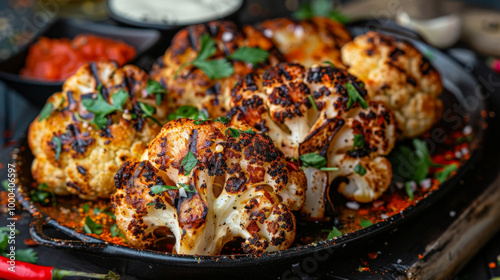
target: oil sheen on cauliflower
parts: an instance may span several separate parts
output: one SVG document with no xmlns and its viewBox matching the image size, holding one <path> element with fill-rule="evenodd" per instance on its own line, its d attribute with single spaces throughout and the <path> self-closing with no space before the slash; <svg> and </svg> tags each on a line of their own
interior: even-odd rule
<svg viewBox="0 0 500 280">
<path fill-rule="evenodd" d="M 296 21 L 286 18 L 271 19 L 258 24 L 257 28 L 263 31 L 264 35 L 270 38 L 276 45 L 288 62 L 292 62 L 299 63 L 308 67 L 325 61 L 329 61 L 339 68 L 345 68 L 342 62 L 340 50 L 343 45 L 353 39 L 347 29 L 340 23 L 332 19 L 321 17 L 315 17 L 307 20 Z"/>
<path fill-rule="evenodd" d="M 440 76 L 438 72 L 424 56 L 409 42 L 374 32 L 369 32 L 356 38 L 351 42 L 346 44 L 342 49 L 342 61 L 349 67 L 348 71 L 364 82 L 369 95 L 371 99 L 385 102 L 392 110 L 395 116 L 397 123 L 398 138 L 410 138 L 420 135 L 432 127 L 441 116 L 442 108 L 442 103 L 439 97 L 443 90 Z"/>
<path fill-rule="evenodd" d="M 327 159 L 327 167 L 339 167 L 338 171 L 325 172 L 313 167 L 306 167 L 305 172 L 308 182 L 305 205 L 302 210 L 305 214 L 313 218 L 321 218 L 324 214 L 325 189 L 337 178 L 344 178 L 348 180 L 339 184 L 338 190 L 348 198 L 363 202 L 376 200 L 389 186 L 392 176 L 390 162 L 383 157 L 390 152 L 395 142 L 395 132 L 394 119 L 390 110 L 381 102 L 368 101 L 364 110 L 359 102 L 353 102 L 349 108 L 350 95 L 347 88 L 355 89 L 361 97 L 366 98 L 366 91 L 362 83 L 355 77 L 343 70 L 324 65 L 307 68 L 297 64 L 283 63 L 269 69 L 261 75 L 249 74 L 236 86 L 232 93 L 232 123 L 236 125 L 248 124 L 258 131 L 267 133 L 286 156 L 298 158 L 302 155 L 316 152 Z M 364 166 L 365 172 L 355 172 L 361 169 L 358 164 Z"/>
<path fill-rule="evenodd" d="M 115 177 L 116 190 L 111 199 L 118 225 L 132 245 L 139 248 L 151 248 L 158 240 L 175 237 L 174 253 L 183 254 L 218 255 L 226 243 L 237 238 L 242 238 L 241 248 L 248 253 L 281 250 L 288 248 L 294 241 L 296 228 L 295 219 L 291 211 L 300 209 L 304 201 L 306 183 L 304 173 L 285 159 L 283 153 L 276 148 L 268 136 L 253 132 L 248 128 L 231 128 L 219 122 L 211 121 L 195 121 L 183 118 L 169 122 L 162 129 L 160 133 L 152 142 L 140 161 L 130 161 L 123 164 Z"/>
<path fill-rule="evenodd" d="M 201 110 L 206 109 L 211 117 L 216 118 L 227 114 L 229 103 L 230 91 L 239 78 L 257 69 L 270 65 L 274 65 L 283 60 L 281 55 L 272 42 L 252 26 L 243 26 L 240 30 L 234 23 L 226 21 L 214 21 L 206 24 L 192 25 L 178 32 L 173 39 L 171 45 L 153 67 L 151 76 L 168 90 L 169 96 L 173 109 L 183 105 L 188 105 L 196 107 Z M 193 61 L 200 52 L 201 39 L 204 34 L 208 34 L 215 43 L 216 53 L 208 59 L 214 60 L 226 57 L 242 47 L 251 47 L 258 48 L 270 52 L 267 61 L 255 65 L 242 61 L 228 59 L 234 69 L 234 73 L 229 77 L 217 79 L 211 79 L 201 70 L 191 65 L 179 70 L 183 64 Z"/>
<path fill-rule="evenodd" d="M 48 100 L 53 109 L 48 118 L 41 120 L 37 117 L 30 126 L 28 136 L 29 144 L 33 154 L 32 175 L 40 183 L 44 182 L 58 195 L 76 194 L 83 199 L 109 198 L 114 189 L 113 177 L 124 161 L 139 159 L 147 145 L 162 128 L 146 116 L 141 107 L 154 111 L 153 117 L 159 120 L 166 119 L 167 111 L 166 98 L 158 107 L 154 95 L 148 96 L 145 90 L 149 77 L 145 72 L 134 66 L 129 65 L 119 68 L 112 62 L 106 63 L 102 62 L 84 65 L 64 83 L 63 91 L 54 94 Z M 100 129 L 92 122 L 96 116 L 87 110 L 82 100 L 98 100 L 97 89 L 101 90 L 102 102 L 98 102 L 99 106 L 118 106 L 113 104 L 115 95 L 127 98 L 122 107 L 104 117 L 105 125 Z"/>
</svg>

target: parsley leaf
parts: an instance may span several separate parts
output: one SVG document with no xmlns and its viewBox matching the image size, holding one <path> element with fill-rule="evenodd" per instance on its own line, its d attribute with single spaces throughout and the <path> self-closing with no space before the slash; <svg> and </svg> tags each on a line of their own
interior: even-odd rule
<svg viewBox="0 0 500 280">
<path fill-rule="evenodd" d="M 414 150 L 413 150 L 407 146 L 400 146 L 396 151 L 396 149 L 387 157 L 393 167 L 393 176 L 398 181 L 414 181 L 418 183 L 427 178 L 430 167 L 443 167 L 443 165 L 433 163 L 429 153 L 425 141 L 418 139 L 413 139 Z"/>
<path fill-rule="evenodd" d="M 410 200 L 410 201 L 414 199 L 414 192 L 412 187 L 410 183 L 411 182 L 405 182 L 405 190 L 409 200 Z"/>
<path fill-rule="evenodd" d="M 98 235 L 102 234 L 102 230 L 103 226 L 102 224 L 97 223 L 90 218 L 90 216 L 87 216 L 85 220 L 84 229 L 84 230 L 87 234 L 91 234 L 93 233 Z"/>
<path fill-rule="evenodd" d="M 228 130 L 230 134 L 230 136 L 234 138 L 238 138 L 240 135 L 240 131 L 238 129 L 232 128 L 228 128 Z"/>
<path fill-rule="evenodd" d="M 219 122 L 223 124 L 226 124 L 230 122 L 230 119 L 227 117 L 220 117 L 215 120 L 213 121 Z"/>
<path fill-rule="evenodd" d="M 345 23 L 349 22 L 349 18 L 343 14 L 338 10 L 334 8 L 334 2 L 331 0 L 315 0 L 306 2 L 299 7 L 299 9 L 292 15 L 297 19 L 309 19 L 315 16 L 319 16 L 328 17 L 337 21 L 341 23 Z"/>
<path fill-rule="evenodd" d="M 366 173 L 367 172 L 364 166 L 359 163 L 353 168 L 354 172 L 362 176 L 364 176 Z"/>
<path fill-rule="evenodd" d="M 51 193 L 49 186 L 45 183 L 43 183 L 39 185 L 37 189 L 34 189 L 30 190 L 30 199 L 34 202 L 40 203 L 40 204 L 44 206 L 48 205 L 52 200 L 53 204 L 53 205 L 57 205 L 56 195 L 52 191 Z"/>
<path fill-rule="evenodd" d="M 192 193 L 197 192 L 194 189 L 193 190 L 189 184 L 182 183 L 178 183 L 179 186 L 183 188 L 186 192 L 190 192 Z"/>
<path fill-rule="evenodd" d="M 40 113 L 39 116 L 38 122 L 42 122 L 41 121 L 48 118 L 51 114 L 53 110 L 53 104 L 49 102 L 45 104 Z"/>
<path fill-rule="evenodd" d="M 370 220 L 360 220 L 360 226 L 363 228 L 370 226 L 373 224 Z"/>
<path fill-rule="evenodd" d="M 201 70 L 211 79 L 216 79 L 231 76 L 234 72 L 232 65 L 228 62 L 226 58 L 210 60 L 207 59 L 214 55 L 216 51 L 215 44 L 213 40 L 208 34 L 204 34 L 200 40 L 200 48 L 198 53 L 196 57 L 193 61 L 187 62 L 181 65 L 174 75 L 175 79 L 183 68 L 189 65 L 193 65 Z"/>
<path fill-rule="evenodd" d="M 341 231 L 339 230 L 334 226 L 333 226 L 332 230 L 330 230 L 328 235 L 327 238 L 328 239 L 332 239 L 343 235 Z"/>
<path fill-rule="evenodd" d="M 355 102 L 359 103 L 363 109 L 364 109 L 368 108 L 368 104 L 358 91 L 351 82 L 345 84 L 345 87 L 349 96 L 349 99 L 347 105 L 347 109 L 349 110 Z"/>
<path fill-rule="evenodd" d="M 317 169 L 324 167 L 327 163 L 327 162 L 326 158 L 318 154 L 318 152 L 313 152 L 315 153 L 310 153 L 298 156 L 302 166 L 307 167 L 311 166 L 312 167 L 319 168 Z"/>
<path fill-rule="evenodd" d="M 449 176 L 450 178 L 451 173 L 455 172 L 458 168 L 458 166 L 454 164 L 452 164 L 445 166 L 443 169 L 435 174 L 435 178 L 441 183 L 443 183 Z"/>
<path fill-rule="evenodd" d="M 110 227 L 111 238 L 112 237 L 118 237 L 116 236 L 120 237 L 125 238 L 125 235 L 123 233 L 116 224 L 112 224 Z"/>
<path fill-rule="evenodd" d="M 216 50 L 215 43 L 209 34 L 203 34 L 200 40 L 200 49 L 195 60 L 205 60 L 209 58 L 215 54 Z"/>
<path fill-rule="evenodd" d="M 146 103 L 140 102 L 138 102 L 139 107 L 143 112 L 146 117 L 151 119 L 152 120 L 160 126 L 162 126 L 162 124 L 153 116 L 156 110 L 155 107 Z"/>
<path fill-rule="evenodd" d="M 189 174 L 194 167 L 195 167 L 198 162 L 198 161 L 194 155 L 191 151 L 188 151 L 188 152 L 181 162 L 181 166 L 183 166 L 184 170 L 184 174 Z"/>
<path fill-rule="evenodd" d="M 324 61 L 321 63 L 327 64 L 334 68 L 338 68 L 330 61 Z"/>
<path fill-rule="evenodd" d="M 56 154 L 55 155 L 55 160 L 58 161 L 62 150 L 62 142 L 60 138 L 56 136 L 53 136 L 52 141 L 56 146 L 55 149 Z"/>
<path fill-rule="evenodd" d="M 9 181 L 6 179 L 2 181 L 1 184 L 5 191 L 9 191 Z"/>
<path fill-rule="evenodd" d="M 36 263 L 38 260 L 37 252 L 30 248 L 28 249 L 17 249 L 16 252 L 16 261 L 26 262 L 31 263 Z M 3 253 L 4 257 L 6 254 L 4 255 Z"/>
<path fill-rule="evenodd" d="M 170 190 L 175 190 L 179 189 L 175 186 L 163 185 L 155 185 L 150 188 L 151 192 L 153 192 L 155 194 L 159 194 L 165 191 Z"/>
<path fill-rule="evenodd" d="M 88 213 L 89 211 L 89 205 L 90 204 L 86 203 L 82 206 L 82 208 L 84 211 L 84 213 Z"/>
<path fill-rule="evenodd" d="M 169 121 L 180 118 L 189 118 L 195 120 L 200 120 L 204 121 L 208 119 L 208 114 L 206 110 L 199 111 L 197 108 L 190 106 L 180 106 L 175 112 L 171 113 L 167 117 Z M 201 124 L 199 123 L 194 123 L 197 124 Z"/>
<path fill-rule="evenodd" d="M 229 129 L 228 127 L 229 135 L 234 138 L 238 138 L 241 134 L 242 133 L 255 134 L 255 132 L 250 128 L 246 130 L 242 130 L 233 128 L 230 127 Z"/>
<path fill-rule="evenodd" d="M 355 149 L 356 148 L 363 148 L 365 144 L 365 141 L 364 134 L 354 134 L 353 148 L 352 146 L 351 151 L 352 153 Z"/>
<path fill-rule="evenodd" d="M 248 47 L 244 46 L 239 48 L 233 53 L 228 56 L 229 59 L 238 60 L 248 62 L 253 64 L 254 66 L 259 63 L 266 61 L 269 55 L 270 54 L 266 51 L 258 47 Z"/>
<path fill-rule="evenodd" d="M 103 97 L 101 92 L 99 90 L 96 99 L 83 99 L 82 103 L 86 110 L 95 114 L 92 123 L 96 124 L 99 129 L 104 128 L 107 124 L 107 120 L 105 116 L 116 111 L 123 111 L 123 106 L 128 98 L 128 93 L 121 89 L 112 95 L 113 104 L 108 103 Z"/>
<path fill-rule="evenodd" d="M 149 79 L 147 83 L 146 90 L 146 91 L 148 94 L 148 96 L 154 94 L 156 98 L 156 105 L 161 105 L 162 95 L 163 94 L 167 93 L 167 92 L 160 83 L 157 82 L 151 79 Z"/>
<path fill-rule="evenodd" d="M 3 233 L 1 233 L 0 236 L 0 252 L 6 251 L 4 250 L 7 248 L 8 242 L 8 238 L 7 234 Z"/>
<path fill-rule="evenodd" d="M 316 112 L 318 110 L 314 100 L 312 96 L 310 95 L 307 96 L 307 97 L 309 101 L 312 105 L 312 106 Z"/>
<path fill-rule="evenodd" d="M 194 60 L 193 65 L 197 67 L 203 71 L 210 79 L 218 79 L 231 76 L 234 72 L 234 69 L 230 63 L 226 59 L 222 58 L 223 59 L 207 60 Z"/>
<path fill-rule="evenodd" d="M 109 211 L 105 211 L 104 213 L 111 217 L 113 220 L 116 220 L 116 217 L 114 213 Z"/>
<path fill-rule="evenodd" d="M 337 167 L 322 167 L 321 166 L 320 171 L 337 171 L 340 169 Z"/>
</svg>

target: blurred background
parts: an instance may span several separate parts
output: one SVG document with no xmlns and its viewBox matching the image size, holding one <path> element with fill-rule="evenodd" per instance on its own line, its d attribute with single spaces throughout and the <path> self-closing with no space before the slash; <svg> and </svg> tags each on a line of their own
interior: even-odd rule
<svg viewBox="0 0 500 280">
<path fill-rule="evenodd" d="M 81 19 L 113 26 L 121 26 L 158 29 L 161 35 L 160 44 L 150 49 L 138 64 L 145 67 L 162 54 L 176 31 L 187 23 L 195 23 L 212 19 L 228 18 L 241 23 L 251 23 L 270 18 L 286 16 L 305 18 L 311 15 L 329 16 L 345 23 L 362 21 L 375 28 L 394 27 L 395 23 L 406 28 L 400 30 L 422 38 L 428 43 L 442 50 L 459 61 L 467 68 L 482 64 L 490 68 L 492 72 L 500 73 L 500 4 L 499 0 L 355 0 L 351 1 L 317 0 L 284 0 L 280 1 L 258 0 L 170 0 L 166 1 L 140 0 L 5 0 L 0 2 L 0 64 L 28 47 L 60 17 Z M 43 104 L 27 100 L 9 86 L 9 81 L 0 81 L 0 155 L 3 161 L 7 158 L 10 149 L 17 139 L 26 131 L 29 124 L 39 112 Z M 495 275 L 500 275 L 496 263 L 500 264 L 500 236 L 498 236 L 480 252 L 459 275 L 456 279 L 489 279 Z"/>
</svg>

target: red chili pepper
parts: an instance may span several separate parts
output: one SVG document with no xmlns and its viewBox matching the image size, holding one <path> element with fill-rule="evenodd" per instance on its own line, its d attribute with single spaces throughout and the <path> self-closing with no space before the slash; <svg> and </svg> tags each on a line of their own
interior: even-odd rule
<svg viewBox="0 0 500 280">
<path fill-rule="evenodd" d="M 100 279 L 120 279 L 117 274 L 110 271 L 109 274 L 104 275 L 104 274 L 89 273 L 59 269 L 52 267 L 41 266 L 19 261 L 15 261 L 15 267 L 12 266 L 10 259 L 2 256 L 0 256 L 0 270 L 1 278 L 7 280 L 60 280 L 68 276 L 79 276 Z"/>
</svg>

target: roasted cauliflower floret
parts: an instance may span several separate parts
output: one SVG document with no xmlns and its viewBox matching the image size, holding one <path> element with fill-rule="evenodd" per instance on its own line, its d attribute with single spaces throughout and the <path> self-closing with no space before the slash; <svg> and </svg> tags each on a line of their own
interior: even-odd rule
<svg viewBox="0 0 500 280">
<path fill-rule="evenodd" d="M 167 106 L 165 97 L 157 106 L 155 95 L 147 95 L 146 87 L 149 77 L 145 72 L 134 66 L 129 65 L 119 68 L 112 62 L 106 63 L 102 62 L 84 65 L 65 82 L 62 92 L 56 93 L 49 98 L 41 115 L 30 124 L 28 136 L 29 144 L 34 156 L 32 171 L 33 177 L 40 183 L 44 182 L 58 195 L 76 194 L 83 199 L 109 198 L 114 189 L 113 177 L 124 161 L 139 159 L 148 144 L 162 128 L 147 115 L 159 120 L 166 119 Z"/>
<path fill-rule="evenodd" d="M 378 198 L 387 188 L 392 177 L 391 170 L 374 169 L 375 175 L 370 175 L 370 178 L 377 176 L 386 178 L 380 182 L 366 178 L 359 180 L 356 165 L 336 159 L 349 156 L 357 161 L 367 162 L 372 160 L 381 161 L 390 165 L 386 160 L 378 158 L 389 153 L 395 145 L 395 128 L 393 114 L 383 103 L 366 100 L 366 90 L 359 80 L 345 71 L 328 66 L 315 66 L 307 69 L 297 64 L 282 64 L 270 68 L 261 75 L 249 73 L 232 91 L 231 112 L 232 124 L 239 125 L 248 124 L 258 131 L 267 133 L 287 157 L 303 158 L 314 153 L 325 158 L 326 167 L 338 167 L 339 171 L 322 171 L 316 166 L 307 167 L 305 171 L 308 182 L 306 201 L 302 211 L 313 218 L 321 218 L 324 213 L 324 198 L 326 186 L 339 177 L 346 177 L 349 181 L 350 190 L 340 191 L 347 196 L 361 202 L 367 202 Z M 351 195 L 355 192 L 364 195 Z"/>
<path fill-rule="evenodd" d="M 252 26 L 243 26 L 240 31 L 234 23 L 225 21 L 216 21 L 206 24 L 192 25 L 178 32 L 173 39 L 171 45 L 153 67 L 151 74 L 153 78 L 164 86 L 168 91 L 172 107 L 176 108 L 183 105 L 188 105 L 207 110 L 210 116 L 214 118 L 225 115 L 228 110 L 231 89 L 239 78 L 257 69 L 270 65 L 274 65 L 283 60 L 281 55 L 272 42 Z M 209 35 L 214 43 L 215 53 L 206 58 L 212 60 L 218 60 L 228 57 L 242 47 L 259 48 L 269 53 L 266 61 L 254 64 L 235 59 L 227 59 L 235 71 L 230 76 L 217 79 L 208 75 L 201 69 L 190 63 L 199 55 L 202 44 L 203 35 Z M 205 48 L 203 56 L 208 56 L 209 48 Z M 220 74 L 220 69 L 212 72 Z M 221 67 L 227 70 L 228 67 Z"/>
<path fill-rule="evenodd" d="M 273 41 L 284 56 L 288 62 L 292 62 L 299 63 L 307 67 L 327 61 L 329 61 L 339 68 L 345 68 L 342 62 L 340 50 L 343 45 L 353 39 L 347 29 L 340 23 L 334 20 L 323 17 L 315 17 L 308 20 L 296 21 L 286 18 L 281 18 L 264 21 L 257 26 L 263 33 Z"/>
<path fill-rule="evenodd" d="M 356 38 L 351 42 L 346 44 L 342 49 L 342 61 L 349 67 L 348 71 L 364 82 L 369 95 L 371 99 L 385 102 L 392 110 L 397 121 L 398 138 L 411 138 L 422 134 L 434 125 L 441 116 L 442 108 L 442 103 L 439 97 L 443 90 L 440 76 L 438 72 L 424 56 L 409 42 L 374 32 L 369 32 Z"/>
<path fill-rule="evenodd" d="M 118 225 L 133 246 L 141 248 L 150 248 L 159 240 L 166 236 L 175 237 L 174 253 L 184 254 L 217 255 L 226 243 L 238 237 L 243 238 L 242 249 L 248 253 L 287 249 L 294 240 L 296 227 L 294 216 L 291 211 L 300 209 L 304 201 L 306 182 L 303 172 L 285 159 L 283 153 L 278 150 L 268 136 L 254 132 L 248 127 L 231 127 L 215 121 L 198 121 L 182 118 L 167 123 L 156 138 L 151 143 L 140 162 L 125 162 L 115 176 L 116 190 L 111 199 Z"/>
</svg>

